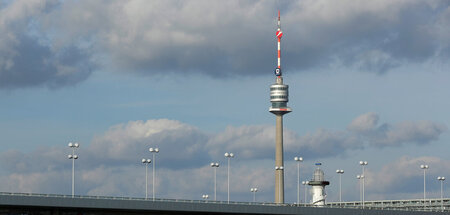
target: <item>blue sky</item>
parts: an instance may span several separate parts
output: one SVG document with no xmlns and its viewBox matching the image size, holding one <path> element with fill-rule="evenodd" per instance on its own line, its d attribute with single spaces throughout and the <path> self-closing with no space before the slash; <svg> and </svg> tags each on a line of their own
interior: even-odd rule
<svg viewBox="0 0 450 215">
<path fill-rule="evenodd" d="M 276 63 L 276 42 L 275 37 L 277 9 L 282 12 L 282 63 L 285 83 L 290 85 L 290 102 L 293 112 L 285 116 L 286 201 L 296 202 L 296 170 L 293 156 L 303 156 L 301 180 L 311 179 L 315 161 L 320 161 L 331 184 L 327 189 L 329 201 L 336 201 L 338 196 L 336 169 L 343 169 L 344 200 L 359 200 L 357 175 L 360 171 L 359 160 L 367 160 L 367 200 L 411 198 L 421 198 L 423 189 L 420 164 L 429 163 L 429 196 L 438 198 L 439 185 L 436 176 L 448 176 L 450 165 L 448 158 L 449 85 L 450 9 L 448 1 L 349 1 L 205 1 L 18 1 L 0 1 L 0 165 L 1 191 L 70 194 L 71 165 L 66 156 L 70 151 L 66 143 L 77 140 L 81 145 L 77 162 L 77 194 L 87 195 L 143 196 L 144 172 L 140 159 L 151 156 L 147 148 L 156 146 L 162 149 L 157 158 L 157 196 L 163 198 L 201 199 L 202 194 L 212 194 L 212 169 L 207 165 L 214 160 L 221 163 L 218 173 L 218 199 L 226 199 L 226 161 L 222 153 L 233 152 L 237 155 L 232 161 L 232 200 L 251 201 L 250 187 L 258 186 L 257 200 L 273 202 L 274 116 L 269 113 L 269 85 L 274 82 L 273 70 Z"/>
</svg>

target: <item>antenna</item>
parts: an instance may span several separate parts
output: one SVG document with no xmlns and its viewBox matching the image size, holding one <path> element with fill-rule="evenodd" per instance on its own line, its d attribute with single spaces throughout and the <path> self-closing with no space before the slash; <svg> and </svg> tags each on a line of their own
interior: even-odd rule
<svg viewBox="0 0 450 215">
<path fill-rule="evenodd" d="M 277 22 L 278 26 L 278 30 L 280 30 L 281 26 L 280 21 L 280 10 L 278 10 L 278 24 Z"/>
<path fill-rule="evenodd" d="M 275 70 L 275 75 L 279 77 L 283 76 L 282 75 L 281 70 L 281 39 L 283 34 L 281 30 L 280 12 L 279 10 L 278 12 L 278 28 L 276 32 L 276 36 L 278 41 L 278 57 L 277 66 Z"/>
</svg>

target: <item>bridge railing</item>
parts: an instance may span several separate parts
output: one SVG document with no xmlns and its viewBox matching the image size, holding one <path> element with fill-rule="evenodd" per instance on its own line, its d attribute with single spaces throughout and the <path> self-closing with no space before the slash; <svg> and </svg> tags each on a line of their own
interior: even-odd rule
<svg viewBox="0 0 450 215">
<path fill-rule="evenodd" d="M 0 196 L 18 196 L 41 197 L 71 198 L 84 199 L 93 199 L 116 200 L 145 201 L 168 202 L 198 203 L 219 204 L 248 205 L 282 206 L 301 207 L 317 207 L 311 204 L 305 203 L 295 204 L 297 203 L 287 203 L 281 204 L 269 202 L 244 202 L 230 201 L 198 200 L 175 199 L 155 198 L 134 197 L 114 196 L 92 196 L 78 195 L 50 194 L 26 193 L 0 192 Z M 393 200 L 371 201 L 365 201 L 365 209 L 389 210 L 418 211 L 441 211 L 441 199 L 429 199 L 424 202 L 423 199 L 414 199 L 410 200 Z M 332 208 L 345 208 L 362 209 L 361 201 L 354 201 L 352 202 L 332 202 L 328 203 L 323 207 Z M 450 211 L 450 199 L 444 199 L 444 211 Z"/>
</svg>

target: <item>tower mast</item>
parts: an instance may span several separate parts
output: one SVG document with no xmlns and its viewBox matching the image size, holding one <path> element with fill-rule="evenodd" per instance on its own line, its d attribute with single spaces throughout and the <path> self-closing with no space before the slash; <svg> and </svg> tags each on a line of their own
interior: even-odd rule
<svg viewBox="0 0 450 215">
<path fill-rule="evenodd" d="M 284 203 L 284 169 L 283 146 L 283 115 L 288 113 L 292 111 L 291 108 L 287 107 L 288 97 L 288 85 L 283 84 L 283 81 L 281 69 L 281 39 L 283 34 L 281 30 L 280 11 L 278 11 L 278 27 L 276 32 L 278 52 L 277 67 L 275 68 L 276 82 L 270 86 L 270 101 L 272 105 L 269 109 L 270 112 L 276 115 L 276 139 L 275 162 L 275 203 Z"/>
</svg>

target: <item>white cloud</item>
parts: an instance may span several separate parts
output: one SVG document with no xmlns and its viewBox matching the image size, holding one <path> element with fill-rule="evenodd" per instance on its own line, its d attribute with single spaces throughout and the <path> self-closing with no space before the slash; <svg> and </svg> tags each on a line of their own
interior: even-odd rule
<svg viewBox="0 0 450 215">
<path fill-rule="evenodd" d="M 359 116 L 352 121 L 348 126 L 348 130 L 353 131 L 359 133 L 365 133 L 373 131 L 376 127 L 378 123 L 379 117 L 376 113 L 370 112 Z"/>
<path fill-rule="evenodd" d="M 129 164 L 140 160 L 145 156 L 150 156 L 148 150 L 151 147 L 158 147 L 161 151 L 158 158 L 164 165 L 186 167 L 197 164 L 198 159 L 207 159 L 208 157 L 204 147 L 208 137 L 205 133 L 190 125 L 185 124 L 178 121 L 163 119 L 158 120 L 138 121 L 131 121 L 126 124 L 121 124 L 111 127 L 105 134 L 95 137 L 89 147 L 89 151 L 104 164 L 107 165 L 106 159 L 110 159 L 114 162 L 124 162 Z M 193 162 L 187 162 L 196 157 Z"/>
<path fill-rule="evenodd" d="M 414 157 L 404 156 L 392 162 L 385 164 L 380 171 L 369 171 L 366 173 L 367 177 L 366 182 L 367 189 L 372 196 L 381 199 L 387 199 L 400 198 L 396 195 L 404 196 L 407 198 L 423 198 L 423 171 L 419 166 L 426 163 L 430 167 L 426 172 L 428 183 L 427 182 L 428 192 L 428 196 L 433 198 L 437 196 L 429 194 L 433 193 L 434 194 L 439 188 L 436 178 L 438 176 L 443 176 L 450 171 L 450 161 L 441 158 L 428 156 L 420 157 Z"/>
<path fill-rule="evenodd" d="M 155 158 L 157 175 L 156 181 L 157 197 L 199 199 L 203 193 L 212 195 L 213 183 L 213 169 L 209 166 L 209 162 L 219 162 L 218 177 L 218 185 L 219 199 L 225 199 L 227 159 L 222 154 L 227 151 L 237 154 L 231 161 L 232 185 L 231 189 L 236 200 L 249 200 L 249 187 L 258 186 L 260 199 L 272 200 L 273 175 L 274 127 L 267 125 L 252 125 L 237 127 L 228 127 L 222 132 L 215 134 L 207 134 L 193 126 L 173 120 L 157 119 L 158 120 L 134 121 L 113 126 L 104 133 L 96 136 L 90 144 L 82 143 L 80 148 L 76 151 L 80 158 L 76 162 L 76 189 L 78 194 L 126 196 L 143 196 L 145 183 L 145 166 L 139 161 L 143 158 L 153 158 L 148 147 L 159 147 L 160 151 Z M 308 159 L 324 158 L 344 155 L 349 151 L 381 146 L 385 147 L 400 146 L 407 143 L 426 144 L 438 139 L 445 126 L 431 122 L 404 122 L 387 126 L 390 129 L 382 129 L 378 125 L 378 114 L 368 113 L 354 119 L 345 131 L 330 131 L 322 129 L 300 136 L 289 130 L 285 130 L 285 157 L 297 156 L 299 151 Z M 15 192 L 70 193 L 71 161 L 66 157 L 70 150 L 66 145 L 61 147 L 41 147 L 29 153 L 10 151 L 2 153 L 0 160 L 4 170 L 0 177 L 4 183 L 0 184 L 0 189 Z M 435 166 L 438 161 L 434 158 L 424 158 L 413 160 L 406 158 L 386 167 L 379 173 L 367 172 L 369 189 L 378 189 L 390 193 L 389 189 L 397 183 L 393 173 L 408 168 L 423 161 Z M 381 179 L 376 177 L 383 177 L 386 182 L 383 186 L 374 184 Z M 285 166 L 292 169 L 288 161 Z M 381 193 L 371 192 L 376 196 Z M 293 185 L 287 185 L 288 190 Z"/>
</svg>

